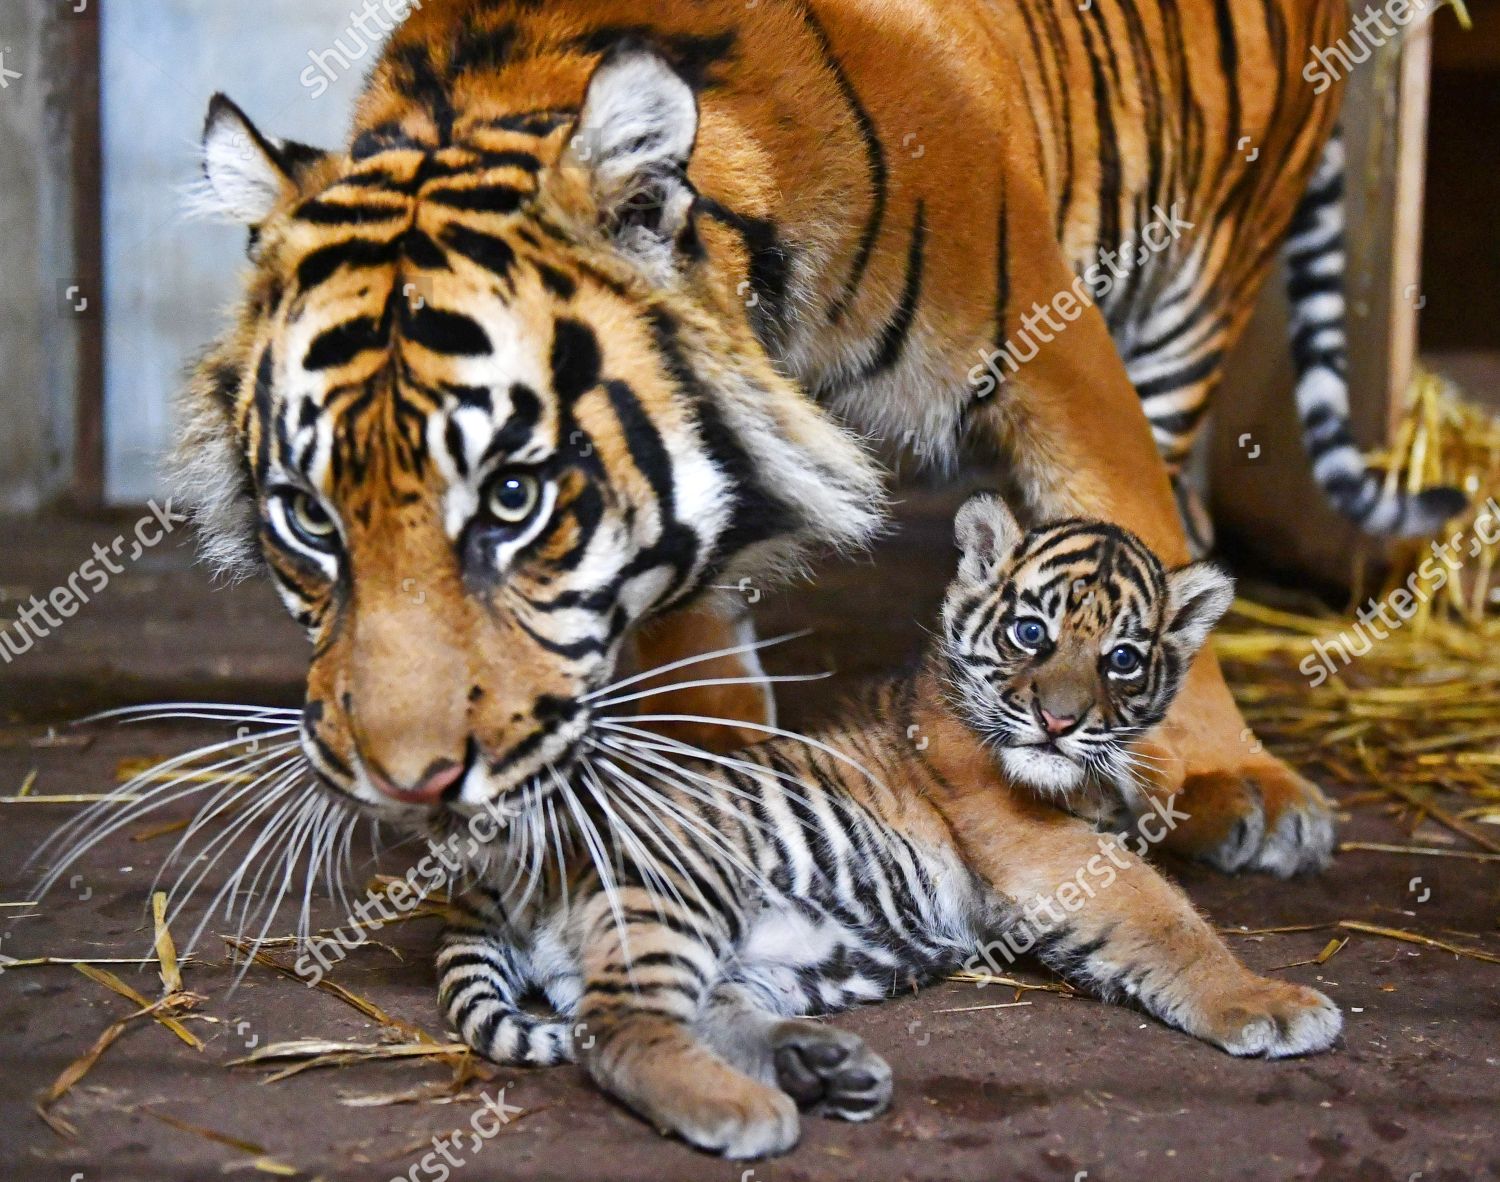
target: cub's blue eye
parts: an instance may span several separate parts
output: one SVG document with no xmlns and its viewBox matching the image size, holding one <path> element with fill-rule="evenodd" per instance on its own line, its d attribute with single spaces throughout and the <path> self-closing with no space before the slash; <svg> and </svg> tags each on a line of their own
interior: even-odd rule
<svg viewBox="0 0 1500 1182">
<path fill-rule="evenodd" d="M 1141 665 L 1141 656 L 1137 650 L 1129 646 L 1121 645 L 1113 649 L 1108 656 L 1108 661 L 1111 671 L 1126 674 L 1136 671 Z"/>
<path fill-rule="evenodd" d="M 1034 618 L 1023 618 L 1016 621 L 1011 627 L 1011 636 L 1015 643 L 1024 648 L 1034 649 L 1047 639 L 1047 631 L 1045 626 L 1041 621 Z"/>
</svg>

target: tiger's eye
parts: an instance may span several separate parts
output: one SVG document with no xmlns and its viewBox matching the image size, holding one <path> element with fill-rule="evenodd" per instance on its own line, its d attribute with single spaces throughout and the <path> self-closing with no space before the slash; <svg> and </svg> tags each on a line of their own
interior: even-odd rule
<svg viewBox="0 0 1500 1182">
<path fill-rule="evenodd" d="M 497 520 L 505 524 L 516 525 L 525 522 L 535 510 L 540 500 L 540 484 L 536 477 L 528 473 L 518 472 L 502 472 L 491 482 L 486 498 L 486 510 Z"/>
<path fill-rule="evenodd" d="M 287 517 L 293 529 L 304 542 L 317 548 L 327 549 L 337 534 L 337 526 L 332 517 L 324 507 L 308 493 L 298 491 L 290 495 L 287 502 Z"/>
<path fill-rule="evenodd" d="M 1023 648 L 1033 649 L 1042 643 L 1047 637 L 1046 627 L 1042 622 L 1034 618 L 1022 618 L 1013 624 L 1011 630 L 1012 639 Z"/>
<path fill-rule="evenodd" d="M 1123 674 L 1128 674 L 1137 670 L 1141 664 L 1141 656 L 1137 650 L 1127 645 L 1121 645 L 1113 649 L 1109 654 L 1108 661 L 1112 671 Z"/>
</svg>

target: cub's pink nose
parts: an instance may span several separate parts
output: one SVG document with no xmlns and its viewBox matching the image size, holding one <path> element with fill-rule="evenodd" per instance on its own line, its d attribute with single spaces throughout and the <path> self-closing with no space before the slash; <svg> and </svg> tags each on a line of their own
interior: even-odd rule
<svg viewBox="0 0 1500 1182">
<path fill-rule="evenodd" d="M 429 765 L 414 785 L 400 786 L 374 766 L 368 767 L 369 779 L 380 793 L 403 803 L 425 805 L 435 805 L 441 801 L 445 793 L 460 781 L 465 771 L 465 765 L 454 760 L 440 759 Z"/>
<path fill-rule="evenodd" d="M 1049 735 L 1057 736 L 1065 734 L 1077 724 L 1077 718 L 1070 716 L 1059 717 L 1053 715 L 1043 707 L 1039 707 L 1039 712 L 1045 728 Z"/>
</svg>

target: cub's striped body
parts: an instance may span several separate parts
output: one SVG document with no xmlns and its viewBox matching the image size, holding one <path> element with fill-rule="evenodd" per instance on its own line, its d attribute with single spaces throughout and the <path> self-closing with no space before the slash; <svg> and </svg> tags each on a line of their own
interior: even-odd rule
<svg viewBox="0 0 1500 1182">
<path fill-rule="evenodd" d="M 1007 637 L 1050 598 L 1050 573 L 1062 566 L 1094 597 L 1048 617 L 1060 664 L 1083 680 L 1113 667 L 1121 633 L 1147 657 L 1153 688 L 1105 701 L 1074 698 L 1079 715 L 1116 712 L 1128 695 L 1139 713 L 1135 722 L 1105 722 L 1094 734 L 1101 759 L 1162 716 L 1192 655 L 1231 598 L 1227 578 L 1202 565 L 1168 573 L 1135 539 L 1110 526 L 1079 522 L 1023 537 L 1000 502 L 982 497 L 959 517 L 964 560 L 948 598 L 941 643 L 913 676 L 869 690 L 836 724 L 806 741 L 775 739 L 733 756 L 705 756 L 624 723 L 608 723 L 579 768 L 523 796 L 478 888 L 462 899 L 438 957 L 443 1010 L 473 1048 L 501 1062 L 542 1066 L 579 1058 L 598 1082 L 664 1129 L 707 1149 L 745 1158 L 784 1151 L 796 1140 L 798 1106 L 845 1119 L 870 1119 L 888 1103 L 890 1069 L 854 1035 L 803 1020 L 907 991 L 969 960 L 1003 935 L 1109 999 L 1132 1000 L 1156 1016 L 1237 1054 L 1292 1055 L 1327 1048 L 1339 1030 L 1338 1010 L 1321 994 L 1250 975 L 1175 889 L 1119 842 L 1102 842 L 1088 823 L 1042 803 L 1028 777 L 1004 774 L 995 759 L 1021 742 L 994 707 L 1037 672 L 1022 659 L 1003 677 L 987 655 L 1015 647 Z M 1062 885 L 1086 882 L 1087 904 L 1059 910 L 1050 900 Z M 557 1011 L 547 1019 L 523 1008 L 534 997 Z"/>
</svg>

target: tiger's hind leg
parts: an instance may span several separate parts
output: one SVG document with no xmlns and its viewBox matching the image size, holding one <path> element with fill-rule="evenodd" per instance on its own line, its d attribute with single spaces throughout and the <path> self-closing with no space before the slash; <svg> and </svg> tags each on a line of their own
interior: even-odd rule
<svg viewBox="0 0 1500 1182">
<path fill-rule="evenodd" d="M 1189 550 L 1194 560 L 1205 558 L 1212 552 L 1215 539 L 1213 523 L 1201 491 L 1196 487 L 1190 474 L 1182 470 L 1172 473 L 1172 488 L 1179 518 L 1188 542 Z"/>
<path fill-rule="evenodd" d="M 1005 899 L 1016 919 L 1006 950 L 1034 951 L 1060 972 L 1110 1000 L 1134 1002 L 1159 1019 L 1238 1056 L 1286 1057 L 1327 1050 L 1339 1035 L 1343 1018 L 1334 1003 L 1319 991 L 1257 975 L 1242 965 L 1182 892 L 1118 840 L 1100 837 L 1080 822 L 992 788 L 941 804 L 970 865 Z"/>
<path fill-rule="evenodd" d="M 702 1038 L 723 1057 L 757 1079 L 774 1083 L 793 1098 L 800 1109 L 825 1117 L 855 1121 L 871 1120 L 889 1108 L 892 1092 L 891 1067 L 857 1035 L 830 1025 L 802 1018 L 784 1018 L 760 1008 L 742 986 L 724 983 L 714 990 L 696 1026 Z"/>
<path fill-rule="evenodd" d="M 684 682 L 719 682 L 650 694 L 630 706 L 643 715 L 676 716 L 669 719 L 643 721 L 642 726 L 683 742 L 715 752 L 725 752 L 766 739 L 767 731 L 755 729 L 776 724 L 775 702 L 755 651 L 724 652 L 753 645 L 756 636 L 748 612 L 711 603 L 679 610 L 645 625 L 637 636 L 633 673 L 680 664 L 677 668 L 626 687 L 621 694 L 637 694 Z M 712 659 L 679 664 L 715 651 L 725 654 Z"/>
</svg>

